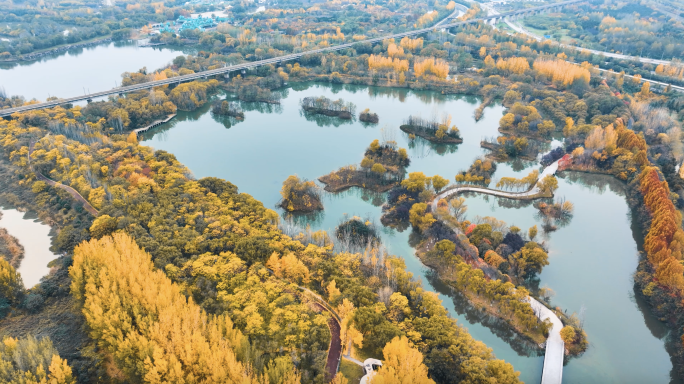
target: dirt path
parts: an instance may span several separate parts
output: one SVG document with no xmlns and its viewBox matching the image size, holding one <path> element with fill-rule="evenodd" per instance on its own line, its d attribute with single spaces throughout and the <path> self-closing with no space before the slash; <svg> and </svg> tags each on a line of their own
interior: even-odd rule
<svg viewBox="0 0 684 384">
<path fill-rule="evenodd" d="M 328 326 L 330 330 L 331 337 L 326 364 L 326 375 L 328 380 L 332 380 L 337 373 L 341 356 L 341 352 L 342 348 L 340 336 L 341 332 L 341 327 L 335 316 L 331 314 L 331 316 L 328 321 Z M 314 305 L 321 312 L 329 310 L 322 305 L 316 302 Z"/>
<path fill-rule="evenodd" d="M 84 209 L 94 216 L 98 216 L 98 211 L 81 195 L 77 191 L 71 187 L 54 181 L 48 178 L 38 171 L 34 170 L 31 165 L 30 167 L 34 172 L 37 179 L 43 181 L 47 184 L 53 187 L 60 188 L 64 190 L 69 193 L 72 197 L 83 205 Z M 35 143 L 30 143 L 29 148 L 28 160 L 30 166 L 31 155 Z"/>
</svg>

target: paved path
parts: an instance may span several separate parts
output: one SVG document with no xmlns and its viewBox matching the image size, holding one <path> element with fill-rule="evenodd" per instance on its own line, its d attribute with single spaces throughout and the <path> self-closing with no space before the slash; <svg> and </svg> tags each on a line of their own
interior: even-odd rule
<svg viewBox="0 0 684 384">
<path fill-rule="evenodd" d="M 552 328 L 547 339 L 541 384 L 562 383 L 563 365 L 565 348 L 564 343 L 560 335 L 560 331 L 563 327 L 562 322 L 554 312 L 532 297 L 528 297 L 528 301 L 538 318 L 543 321 L 549 319 L 552 324 Z"/>
<path fill-rule="evenodd" d="M 563 326 L 561 321 L 554 312 L 549 309 L 532 297 L 528 295 L 527 299 L 538 318 L 543 321 L 548 318 L 553 325 L 546 343 L 544 364 L 541 384 L 561 384 L 563 367 L 564 353 L 565 347 L 560 335 L 560 331 Z M 487 194 L 500 197 L 518 199 L 532 199 L 537 198 L 540 191 L 536 183 L 529 191 L 519 192 L 509 192 L 481 187 L 459 186 L 445 191 L 436 196 L 431 203 L 432 211 L 436 212 L 438 201 L 451 195 L 466 192 L 475 192 Z M 539 176 L 539 180 L 543 180 L 546 176 L 553 175 L 557 172 L 560 159 L 545 168 Z M 457 229 L 453 230 L 458 234 L 461 232 Z"/>
<path fill-rule="evenodd" d="M 79 201 L 83 205 L 84 209 L 94 216 L 98 216 L 98 211 L 81 195 L 77 191 L 71 187 L 52 180 L 48 178 L 38 171 L 34 170 L 30 165 L 31 155 L 35 143 L 30 143 L 29 147 L 29 151 L 28 158 L 30 168 L 34 171 L 37 179 L 45 182 L 49 185 L 58 188 L 60 188 L 68 192 L 75 200 Z"/>
</svg>

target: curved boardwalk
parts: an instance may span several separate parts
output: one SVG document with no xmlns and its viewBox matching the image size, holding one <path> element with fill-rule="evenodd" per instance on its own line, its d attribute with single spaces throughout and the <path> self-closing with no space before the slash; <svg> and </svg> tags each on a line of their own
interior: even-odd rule
<svg viewBox="0 0 684 384">
<path fill-rule="evenodd" d="M 548 318 L 553 325 L 546 343 L 544 363 L 541 384 L 562 384 L 562 376 L 565 346 L 559 334 L 563 324 L 556 314 L 541 303 L 529 295 L 527 299 L 538 318 L 543 321 Z M 501 197 L 513 199 L 534 199 L 540 197 L 540 191 L 536 183 L 530 190 L 522 192 L 509 192 L 481 187 L 459 186 L 445 191 L 436 196 L 431 203 L 432 211 L 435 212 L 437 207 L 437 202 L 441 199 L 456 194 L 466 192 L 476 192 Z M 540 180 L 549 175 L 554 175 L 558 169 L 559 159 L 543 170 L 539 177 Z M 454 229 L 455 232 L 459 233 L 458 229 Z"/>
<path fill-rule="evenodd" d="M 72 197 L 83 205 L 84 209 L 94 216 L 98 216 L 98 211 L 81 195 L 76 190 L 71 187 L 52 180 L 48 178 L 38 171 L 34 170 L 30 167 L 34 172 L 37 179 L 45 182 L 49 185 L 53 187 L 60 188 L 64 190 L 69 193 Z M 30 143 L 29 148 L 28 160 L 30 166 L 31 155 L 35 143 Z"/>
</svg>

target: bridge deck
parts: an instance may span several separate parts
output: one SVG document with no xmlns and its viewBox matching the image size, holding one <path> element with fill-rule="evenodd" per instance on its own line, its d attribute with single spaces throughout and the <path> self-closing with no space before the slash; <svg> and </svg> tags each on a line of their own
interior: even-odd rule
<svg viewBox="0 0 684 384">
<path fill-rule="evenodd" d="M 0 110 L 0 117 L 7 117 L 14 113 L 38 109 L 50 108 L 55 106 L 114 95 L 128 93 L 170 84 L 175 84 L 257 67 L 269 64 L 275 64 L 298 59 L 303 55 L 336 51 L 353 47 L 355 44 L 368 42 L 373 43 L 392 38 L 401 38 L 429 32 L 437 29 L 453 27 L 520 15 L 582 2 L 587 0 L 569 0 L 567 1 L 516 11 L 469 20 L 446 24 L 369 39 L 357 42 L 349 43 L 318 49 L 257 61 L 239 64 L 192 74 L 123 87 L 115 88 L 105 91 L 73 97 Z"/>
</svg>

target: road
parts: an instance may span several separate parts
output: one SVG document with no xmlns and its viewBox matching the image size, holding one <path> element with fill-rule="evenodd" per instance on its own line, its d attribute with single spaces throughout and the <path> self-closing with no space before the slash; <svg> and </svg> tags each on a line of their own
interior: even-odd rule
<svg viewBox="0 0 684 384">
<path fill-rule="evenodd" d="M 432 27 L 435 28 L 446 24 L 447 21 L 455 19 L 461 16 L 467 9 L 466 7 L 460 4 L 456 4 L 454 11 L 448 16 L 437 23 Z"/>
<path fill-rule="evenodd" d="M 176 84 L 219 75 L 223 75 L 238 71 L 243 71 L 265 65 L 272 64 L 279 65 L 285 62 L 295 60 L 305 55 L 331 52 L 351 48 L 360 43 L 377 43 L 389 38 L 400 39 L 404 37 L 422 34 L 441 28 L 448 28 L 471 24 L 507 16 L 515 16 L 537 11 L 542 11 L 548 9 L 586 1 L 587 0 L 568 0 L 563 2 L 550 4 L 538 7 L 470 20 L 443 24 L 438 27 L 434 26 L 375 38 L 297 53 L 290 54 L 273 58 L 257 61 L 238 64 L 192 74 L 123 87 L 116 88 L 105 91 L 62 99 L 10 108 L 0 110 L 0 117 L 6 117 L 18 112 L 25 112 L 31 110 L 49 108 L 65 104 L 105 97 L 112 95 L 119 95 L 166 85 Z"/>
<path fill-rule="evenodd" d="M 608 57 L 627 60 L 633 60 L 657 65 L 662 64 L 667 65 L 672 63 L 671 61 L 632 56 L 596 50 L 570 45 L 558 43 L 560 47 L 583 51 L 591 52 L 592 54 L 601 55 Z M 524 34 L 538 41 L 549 40 L 532 33 L 516 23 L 505 17 L 504 21 L 510 28 L 519 33 Z M 482 4 L 488 11 L 490 16 L 496 15 L 500 15 L 500 13 L 494 9 L 491 5 L 487 4 Z"/>
</svg>

